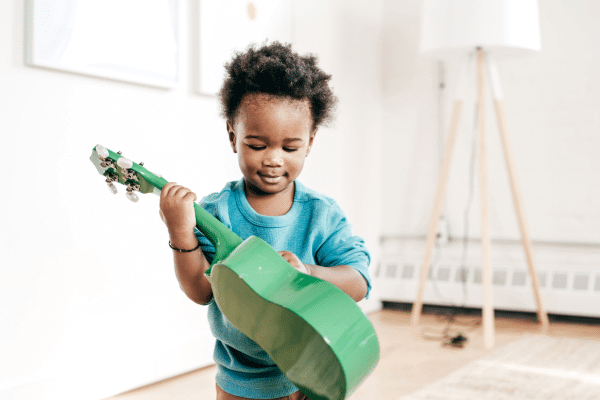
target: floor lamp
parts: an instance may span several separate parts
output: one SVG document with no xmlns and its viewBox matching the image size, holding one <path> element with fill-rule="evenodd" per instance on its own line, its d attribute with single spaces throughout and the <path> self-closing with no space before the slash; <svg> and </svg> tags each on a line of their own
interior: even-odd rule
<svg viewBox="0 0 600 400">
<path fill-rule="evenodd" d="M 510 139 L 507 131 L 500 83 L 493 58 L 519 56 L 540 50 L 539 14 L 537 0 L 424 0 L 421 24 L 421 54 L 441 60 L 459 59 L 464 62 L 475 53 L 476 57 L 478 140 L 481 206 L 481 229 L 483 301 L 483 319 L 484 345 L 487 349 L 494 347 L 495 340 L 490 257 L 489 204 L 485 126 L 485 88 L 486 75 L 490 76 L 492 93 L 517 217 L 530 275 L 537 308 L 537 316 L 543 332 L 548 329 L 548 318 L 541 298 L 539 282 L 532 254 L 531 240 L 525 218 L 521 194 L 515 170 Z M 434 206 L 429 228 L 417 295 L 411 311 L 412 326 L 419 325 L 424 287 L 427 280 L 440 216 L 463 102 L 460 93 L 453 107 L 449 133 L 446 142 Z"/>
</svg>

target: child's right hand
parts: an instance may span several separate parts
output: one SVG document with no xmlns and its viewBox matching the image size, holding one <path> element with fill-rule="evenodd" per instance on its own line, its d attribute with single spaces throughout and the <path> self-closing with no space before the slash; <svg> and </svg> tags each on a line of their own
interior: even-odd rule
<svg viewBox="0 0 600 400">
<path fill-rule="evenodd" d="M 199 304 L 208 304 L 212 298 L 212 290 L 211 285 L 204 273 L 210 266 L 201 249 L 197 251 L 199 242 L 193 230 L 196 224 L 194 202 L 197 198 L 196 194 L 184 187 L 172 182 L 163 187 L 160 197 L 160 215 L 169 230 L 169 239 L 170 245 L 173 250 L 176 277 L 182 289 L 191 300 Z"/>
<path fill-rule="evenodd" d="M 171 234 L 183 234 L 192 232 L 196 224 L 194 207 L 193 205 L 197 198 L 196 194 L 189 189 L 175 183 L 171 182 L 163 187 L 160 197 L 160 207 L 159 211 L 161 218 L 166 225 Z"/>
</svg>

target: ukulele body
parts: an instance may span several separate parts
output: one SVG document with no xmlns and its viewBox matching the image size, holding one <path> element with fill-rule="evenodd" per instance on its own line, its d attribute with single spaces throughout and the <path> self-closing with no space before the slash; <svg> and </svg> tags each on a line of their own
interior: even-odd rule
<svg viewBox="0 0 600 400">
<path fill-rule="evenodd" d="M 375 366 L 379 357 L 379 344 L 371 323 L 352 299 L 340 289 L 328 282 L 299 272 L 290 265 L 270 246 L 260 238 L 254 236 L 245 240 L 224 260 L 213 265 L 209 275 L 215 299 L 222 312 L 233 325 L 265 350 L 288 378 L 305 394 L 312 400 L 344 400 L 365 379 Z"/>
</svg>

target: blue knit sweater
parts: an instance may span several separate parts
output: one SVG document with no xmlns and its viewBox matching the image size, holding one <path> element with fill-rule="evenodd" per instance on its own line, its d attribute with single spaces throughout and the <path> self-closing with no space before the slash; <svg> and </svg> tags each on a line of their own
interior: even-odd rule
<svg viewBox="0 0 600 400">
<path fill-rule="evenodd" d="M 364 277 L 370 291 L 371 283 L 368 268 L 370 257 L 362 239 L 352 234 L 351 226 L 347 221 L 343 212 L 334 200 L 309 189 L 296 180 L 293 206 L 284 216 L 266 216 L 256 213 L 247 201 L 244 190 L 244 179 L 227 184 L 220 193 L 214 193 L 201 200 L 200 205 L 243 239 L 256 235 L 268 243 L 276 250 L 294 252 L 303 263 L 327 267 L 339 265 L 348 265 L 358 270 Z M 209 303 L 208 317 L 211 330 L 216 339 L 214 359 L 218 367 L 216 382 L 224 391 L 237 396 L 258 399 L 267 399 L 286 396 L 298 390 L 283 374 L 264 350 L 233 326 L 221 312 L 214 300 Z M 215 247 L 196 229 L 196 233 L 208 262 L 212 262 Z"/>
</svg>

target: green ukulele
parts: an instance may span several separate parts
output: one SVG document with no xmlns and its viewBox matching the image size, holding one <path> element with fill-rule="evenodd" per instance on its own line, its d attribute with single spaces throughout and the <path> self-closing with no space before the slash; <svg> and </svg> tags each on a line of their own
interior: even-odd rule
<svg viewBox="0 0 600 400">
<path fill-rule="evenodd" d="M 352 299 L 340 289 L 328 282 L 299 272 L 290 265 L 266 242 L 255 236 L 243 240 L 201 207 L 194 203 L 197 227 L 215 247 L 215 258 L 206 275 L 211 283 L 214 297 L 220 309 L 231 323 L 265 350 L 290 381 L 312 400 L 342 400 L 351 394 L 376 366 L 379 358 L 379 343 L 373 327 L 368 319 Z M 115 182 L 125 185 L 128 199 L 138 201 L 137 192 L 158 194 L 167 181 L 128 159 L 97 144 L 90 158 L 100 174 L 104 176 L 111 191 L 116 194 Z"/>
</svg>

